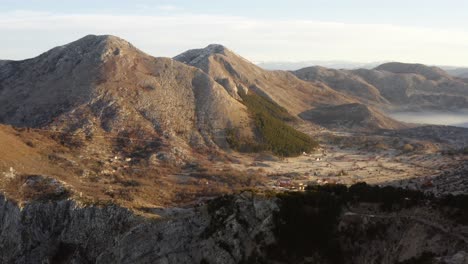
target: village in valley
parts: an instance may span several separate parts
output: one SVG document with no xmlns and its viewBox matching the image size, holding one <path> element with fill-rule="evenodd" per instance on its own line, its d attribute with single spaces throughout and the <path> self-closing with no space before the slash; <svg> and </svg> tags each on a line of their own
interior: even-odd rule
<svg viewBox="0 0 468 264">
<path fill-rule="evenodd" d="M 457 189 L 463 189 L 468 183 L 457 181 L 457 179 L 463 180 L 462 174 L 468 172 L 468 157 L 462 154 L 458 155 L 447 155 L 442 152 L 436 151 L 429 153 L 408 152 L 396 150 L 388 150 L 372 152 L 351 148 L 344 148 L 334 145 L 324 145 L 310 153 L 303 153 L 299 157 L 279 158 L 264 154 L 238 156 L 240 162 L 232 164 L 233 168 L 243 171 L 256 171 L 267 175 L 267 189 L 279 190 L 302 191 L 308 186 L 314 185 L 337 184 L 351 185 L 360 182 L 365 182 L 369 184 L 376 184 L 382 186 L 387 185 L 425 191 L 432 191 L 436 194 L 457 193 Z"/>
</svg>

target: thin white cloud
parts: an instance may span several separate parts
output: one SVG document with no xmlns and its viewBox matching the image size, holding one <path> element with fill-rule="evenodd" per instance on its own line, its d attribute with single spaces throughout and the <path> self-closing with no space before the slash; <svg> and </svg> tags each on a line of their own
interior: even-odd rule
<svg viewBox="0 0 468 264">
<path fill-rule="evenodd" d="M 175 11 L 179 9 L 177 6 L 171 5 L 159 5 L 161 6 L 157 6 L 157 9 L 164 11 Z"/>
<path fill-rule="evenodd" d="M 173 56 L 187 49 L 201 47 L 211 43 L 222 43 L 252 61 L 266 61 L 343 60 L 367 62 L 392 60 L 433 64 L 458 65 L 468 65 L 468 31 L 452 29 L 438 29 L 398 26 L 382 24 L 349 24 L 332 22 L 299 20 L 277 20 L 255 19 L 231 16 L 178 14 L 161 16 L 117 15 L 102 14 L 84 15 L 79 14 L 69 15 L 39 13 L 22 11 L 13 13 L 0 13 L 0 33 L 2 37 L 0 44 L 0 58 L 11 58 L 16 59 L 34 56 L 57 45 L 69 42 L 88 34 L 113 34 L 128 40 L 144 51 L 155 56 Z"/>
</svg>

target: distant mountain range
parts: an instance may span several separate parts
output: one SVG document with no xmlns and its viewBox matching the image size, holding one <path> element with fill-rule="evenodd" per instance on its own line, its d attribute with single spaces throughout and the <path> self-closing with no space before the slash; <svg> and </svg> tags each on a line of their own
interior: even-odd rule
<svg viewBox="0 0 468 264">
<path fill-rule="evenodd" d="M 319 66 L 334 69 L 361 69 L 359 68 L 367 69 L 371 69 L 388 62 L 389 61 L 376 62 L 364 63 L 344 61 L 314 61 L 313 60 L 309 61 L 291 62 L 283 61 L 261 62 L 257 63 L 257 65 L 265 69 L 270 70 L 282 70 L 293 71 L 308 67 Z M 444 66 L 437 66 L 453 76 L 456 77 L 468 78 L 468 67 Z"/>
<path fill-rule="evenodd" d="M 386 62 L 376 62 L 364 63 L 344 61 L 316 61 L 312 60 L 310 61 L 291 62 L 283 61 L 261 62 L 257 63 L 257 65 L 265 69 L 270 70 L 286 70 L 291 71 L 298 70 L 302 68 L 314 66 L 320 66 L 328 68 L 337 69 L 356 69 L 361 68 L 370 69 L 375 67 Z"/>
<path fill-rule="evenodd" d="M 321 67 L 310 67 L 294 71 L 295 75 L 304 80 L 315 82 L 320 81 L 341 92 L 358 98 L 364 103 L 375 106 L 381 109 L 392 110 L 452 110 L 468 108 L 468 85 L 466 80 L 451 76 L 446 72 L 440 68 L 427 66 L 420 64 L 386 63 L 372 69 L 343 70 L 329 69 Z"/>
<path fill-rule="evenodd" d="M 187 51 L 173 58 L 155 58 L 144 53 L 126 41 L 117 37 L 89 35 L 72 43 L 55 48 L 35 58 L 21 61 L 0 61 L 0 122 L 14 126 L 42 128 L 84 133 L 89 140 L 104 135 L 120 136 L 133 134 L 153 138 L 163 145 L 190 148 L 229 147 L 229 131 L 236 130 L 240 139 L 247 142 L 261 140 L 251 105 L 241 96 L 255 95 L 256 102 L 262 102 L 264 111 L 288 122 L 292 121 L 285 113 L 296 119 L 320 125 L 324 117 L 329 116 L 326 109 L 333 110 L 333 116 L 340 117 L 340 111 L 358 111 L 349 118 L 357 118 L 358 122 L 352 122 L 352 129 L 400 128 L 404 125 L 385 116 L 380 110 L 423 109 L 452 109 L 468 107 L 468 85 L 465 80 L 453 77 L 441 69 L 420 64 L 386 63 L 370 69 L 340 70 L 321 67 L 309 67 L 294 71 L 272 71 L 266 70 L 241 57 L 222 45 L 213 44 L 203 48 Z M 342 129 L 351 129 L 348 125 Z"/>
<path fill-rule="evenodd" d="M 453 76 L 457 77 L 466 78 L 468 79 L 468 68 L 464 68 L 450 67 L 440 67 L 445 70 L 450 74 Z"/>
</svg>

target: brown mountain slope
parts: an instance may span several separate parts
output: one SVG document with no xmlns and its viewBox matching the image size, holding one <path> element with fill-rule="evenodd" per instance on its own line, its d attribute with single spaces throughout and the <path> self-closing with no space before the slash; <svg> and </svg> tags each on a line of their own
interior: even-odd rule
<svg viewBox="0 0 468 264">
<path fill-rule="evenodd" d="M 449 74 L 440 68 L 432 66 L 428 66 L 421 64 L 414 64 L 394 62 L 390 62 L 377 66 L 374 70 L 382 71 L 386 71 L 394 73 L 411 74 L 416 74 L 421 75 L 430 80 L 438 80 L 442 78 L 450 78 Z"/>
<path fill-rule="evenodd" d="M 238 91 L 246 91 L 251 90 L 258 94 L 268 98 L 272 100 L 289 111 L 291 114 L 296 115 L 313 107 L 327 105 L 334 105 L 353 102 L 356 101 L 320 83 L 314 83 L 302 81 L 292 74 L 284 71 L 268 71 L 264 70 L 229 50 L 221 45 L 210 45 L 203 49 L 196 49 L 185 52 L 175 57 L 174 59 L 199 68 L 208 74 L 219 83 L 223 85 L 228 92 L 235 98 Z"/>
<path fill-rule="evenodd" d="M 228 94 L 225 89 L 200 70 L 167 58 L 154 58 L 142 52 L 127 42 L 114 36 L 96 36 L 90 35 L 67 45 L 55 48 L 31 60 L 7 62 L 0 67 L 0 122 L 18 126 L 41 127 L 83 133 L 88 140 L 100 134 L 127 135 L 131 134 L 139 137 L 159 139 L 170 144 L 181 140 L 194 146 L 212 146 L 214 142 L 221 145 L 225 145 L 224 129 L 231 127 L 246 128 L 244 134 L 250 135 L 249 125 L 250 121 L 244 106 Z"/>
<path fill-rule="evenodd" d="M 439 75 L 437 80 L 428 79 L 423 75 L 409 72 L 399 73 L 395 73 L 383 70 L 371 70 L 359 69 L 352 72 L 377 88 L 384 97 L 398 108 L 421 109 L 459 109 L 468 107 L 468 84 L 458 79 L 448 76 Z M 435 76 L 424 73 L 432 78 L 436 78 Z M 405 69 L 401 69 L 401 72 Z"/>
<path fill-rule="evenodd" d="M 66 146 L 57 141 L 55 135 L 64 135 L 40 129 L 20 128 L 14 128 L 10 126 L 0 125 L 0 193 L 20 204 L 33 200 L 49 201 L 69 197 L 81 204 L 118 204 L 130 208 L 142 210 L 147 207 L 164 206 L 170 204 L 193 202 L 199 197 L 203 197 L 223 194 L 237 188 L 242 188 L 256 184 L 260 178 L 255 180 L 252 175 L 247 176 L 236 171 L 227 171 L 219 172 L 209 167 L 202 157 L 196 161 L 199 167 L 203 167 L 204 174 L 192 175 L 181 178 L 176 175 L 181 169 L 153 159 L 147 160 L 139 159 L 137 153 L 129 153 L 127 156 L 121 153 L 109 152 L 99 144 L 94 144 L 94 148 L 99 150 L 93 152 L 89 149 Z M 67 141 L 73 140 L 76 135 L 69 135 Z M 230 189 L 223 186 L 229 182 Z M 151 144 L 148 140 L 145 144 Z"/>
<path fill-rule="evenodd" d="M 323 68 L 325 67 L 315 66 L 317 67 L 308 67 L 292 72 L 300 79 L 308 81 L 319 81 L 340 92 L 352 96 L 366 104 L 373 104 L 380 105 L 389 103 L 380 93 L 378 89 L 365 81 L 365 80 L 349 71 Z"/>
<path fill-rule="evenodd" d="M 316 111 L 320 112 L 322 116 L 330 116 L 323 112 L 326 108 L 334 113 L 339 112 L 349 119 L 346 121 L 357 125 L 342 127 L 342 120 L 330 119 L 331 123 L 336 123 L 329 128 L 338 128 L 366 130 L 380 128 L 394 129 L 404 127 L 404 125 L 384 115 L 372 107 L 367 107 L 356 102 L 379 106 L 390 104 L 373 85 L 367 83 L 361 78 L 349 72 L 327 70 L 323 68 L 309 68 L 304 71 L 301 80 L 291 73 L 284 71 L 265 71 L 224 47 L 220 45 L 210 45 L 203 49 L 190 50 L 175 57 L 175 59 L 202 69 L 222 85 L 235 97 L 239 92 L 252 91 L 273 101 L 283 107 L 292 114 L 321 125 L 320 118 L 315 120 L 310 117 L 309 113 Z M 363 106 L 366 111 L 360 111 L 357 115 L 346 115 L 343 111 L 343 105 L 354 105 Z M 311 77 L 311 80 L 306 77 Z"/>
<path fill-rule="evenodd" d="M 19 130 L 8 126 L 0 125 L 0 145 L 2 146 L 0 149 L 0 173 L 5 173 L 10 172 L 10 168 L 13 168 L 13 170 L 28 174 L 44 174 L 53 175 L 59 173 L 65 173 L 65 170 L 61 169 L 56 162 L 50 161 L 47 157 L 47 155 L 52 153 L 52 151 L 60 152 L 66 149 L 55 142 L 55 141 L 43 135 L 23 129 Z"/>
<path fill-rule="evenodd" d="M 338 91 L 358 97 L 362 102 L 376 106 L 382 109 L 412 110 L 431 109 L 447 110 L 464 108 L 468 108 L 468 83 L 460 79 L 451 76 L 439 68 L 427 66 L 420 64 L 388 63 L 379 66 L 372 70 L 363 69 L 353 70 L 334 70 L 317 67 L 311 67 L 302 69 L 294 72 L 295 75 L 304 80 L 315 82 L 320 81 L 325 83 L 330 87 Z"/>
</svg>

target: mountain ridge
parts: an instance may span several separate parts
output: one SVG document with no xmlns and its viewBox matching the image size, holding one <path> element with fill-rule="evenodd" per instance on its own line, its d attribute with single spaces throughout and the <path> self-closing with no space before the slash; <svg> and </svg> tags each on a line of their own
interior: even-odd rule
<svg viewBox="0 0 468 264">
<path fill-rule="evenodd" d="M 188 51 L 174 57 L 177 60 L 188 61 L 186 58 L 196 57 L 200 59 L 187 62 L 187 64 L 201 69 L 225 87 L 228 92 L 235 97 L 238 91 L 253 91 L 277 103 L 288 110 L 291 114 L 296 115 L 303 111 L 307 110 L 315 104 L 317 105 L 326 103 L 333 104 L 345 103 L 355 101 L 345 96 L 322 84 L 313 84 L 302 81 L 292 74 L 285 71 L 268 71 L 264 70 L 226 48 L 223 49 L 224 53 L 209 53 L 209 46 L 204 49 L 196 49 Z"/>
<path fill-rule="evenodd" d="M 304 80 L 313 82 L 320 81 L 337 90 L 366 100 L 365 103 L 369 103 L 376 107 L 385 111 L 390 110 L 432 110 L 436 109 L 445 110 L 464 108 L 468 108 L 468 83 L 458 78 L 451 76 L 440 68 L 427 66 L 421 64 L 387 63 L 379 66 L 374 69 L 339 70 L 320 67 L 308 67 L 293 72 L 295 75 Z"/>
<path fill-rule="evenodd" d="M 0 68 L 0 122 L 17 126 L 44 127 L 68 131 L 85 131 L 87 135 L 106 133 L 120 134 L 125 133 L 141 133 L 160 138 L 165 134 L 182 138 L 190 144 L 215 146 L 212 139 L 222 146 L 226 146 L 226 142 L 222 140 L 223 129 L 233 126 L 245 127 L 245 134 L 249 136 L 248 128 L 249 118 L 243 105 L 228 95 L 221 86 L 200 70 L 167 58 L 158 58 L 152 57 L 141 51 L 128 42 L 117 37 L 107 35 L 101 36 L 89 35 L 74 42 L 50 50 L 35 58 L 16 62 L 8 62 Z"/>
<path fill-rule="evenodd" d="M 386 71 L 398 74 L 399 73 L 414 74 L 418 74 L 423 76 L 430 80 L 437 80 L 443 78 L 449 78 L 449 74 L 441 68 L 434 66 L 428 66 L 421 64 L 415 64 L 395 62 L 388 62 L 390 63 L 385 63 L 378 66 L 373 69 L 375 70 L 382 71 Z"/>
<path fill-rule="evenodd" d="M 358 76 L 356 76 L 347 71 L 331 69 L 319 66 L 314 66 L 301 69 L 293 72 L 300 79 L 308 81 L 320 81 L 326 84 L 336 90 L 342 92 L 351 96 L 355 96 L 359 99 L 368 104 L 389 104 L 388 100 L 383 97 L 378 89 Z"/>
</svg>

